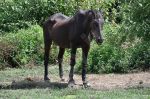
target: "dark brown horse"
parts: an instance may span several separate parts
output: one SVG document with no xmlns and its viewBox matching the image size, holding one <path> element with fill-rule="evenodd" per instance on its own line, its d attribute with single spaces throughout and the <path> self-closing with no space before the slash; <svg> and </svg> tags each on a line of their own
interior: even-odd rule
<svg viewBox="0 0 150 99">
<path fill-rule="evenodd" d="M 59 13 L 52 16 L 46 21 L 44 22 L 43 26 L 44 38 L 45 48 L 44 61 L 45 71 L 44 80 L 49 80 L 48 75 L 48 64 L 50 47 L 52 43 L 52 41 L 58 45 L 59 47 L 58 61 L 59 65 L 59 74 L 62 81 L 63 79 L 63 72 L 62 65 L 63 55 L 65 51 L 65 48 L 71 48 L 71 52 L 70 65 L 71 66 L 69 76 L 69 80 L 68 85 L 74 85 L 74 81 L 73 77 L 75 61 L 76 52 L 77 48 L 82 48 L 82 78 L 83 84 L 86 88 L 87 85 L 86 76 L 87 58 L 90 47 L 90 41 L 89 37 L 93 38 L 94 37 L 95 38 L 97 43 L 100 44 L 103 42 L 102 31 L 104 20 L 100 11 L 92 10 L 80 10 L 71 18 Z"/>
</svg>

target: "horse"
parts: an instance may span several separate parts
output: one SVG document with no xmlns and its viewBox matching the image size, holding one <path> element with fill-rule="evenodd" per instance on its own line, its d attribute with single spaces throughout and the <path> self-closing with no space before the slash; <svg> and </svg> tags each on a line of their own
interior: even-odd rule
<svg viewBox="0 0 150 99">
<path fill-rule="evenodd" d="M 44 73 L 44 80 L 50 80 L 48 77 L 48 64 L 50 48 L 53 41 L 56 45 L 60 46 L 59 47 L 58 59 L 59 67 L 59 75 L 61 80 L 63 81 L 63 71 L 62 67 L 63 55 L 65 51 L 66 48 L 70 48 L 71 49 L 70 68 L 69 77 L 68 86 L 73 86 L 75 83 L 73 76 L 74 76 L 74 67 L 76 63 L 76 52 L 77 48 L 82 48 L 82 81 L 84 86 L 86 87 L 88 86 L 88 82 L 86 78 L 87 59 L 89 50 L 90 48 L 90 43 L 92 38 L 96 38 L 95 39 L 98 45 L 102 44 L 103 40 L 102 32 L 103 28 L 104 21 L 103 16 L 101 11 L 93 10 L 78 10 L 73 17 L 69 17 L 59 13 L 57 14 L 52 15 L 49 19 L 44 22 L 43 27 L 44 47 L 45 52 L 44 55 L 44 64 L 45 68 Z"/>
</svg>

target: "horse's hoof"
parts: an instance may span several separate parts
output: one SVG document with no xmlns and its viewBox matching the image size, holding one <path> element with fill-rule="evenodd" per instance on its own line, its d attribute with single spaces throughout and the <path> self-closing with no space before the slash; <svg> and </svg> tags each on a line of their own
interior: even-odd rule
<svg viewBox="0 0 150 99">
<path fill-rule="evenodd" d="M 62 80 L 60 81 L 65 82 L 65 79 L 63 78 L 60 79 Z"/>
<path fill-rule="evenodd" d="M 87 82 L 83 82 L 83 87 L 86 88 L 88 88 L 92 86 Z"/>
<path fill-rule="evenodd" d="M 69 83 L 68 86 L 70 88 L 74 88 L 75 84 L 71 83 Z"/>
<path fill-rule="evenodd" d="M 68 82 L 68 87 L 70 88 L 74 88 L 75 82 L 76 81 L 72 80 Z"/>
<path fill-rule="evenodd" d="M 50 81 L 51 80 L 47 77 L 44 77 L 45 82 L 46 81 Z"/>
</svg>

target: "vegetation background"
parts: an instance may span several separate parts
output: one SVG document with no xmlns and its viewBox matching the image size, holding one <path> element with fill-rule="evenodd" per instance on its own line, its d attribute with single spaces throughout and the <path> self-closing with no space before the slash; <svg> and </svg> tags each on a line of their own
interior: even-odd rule
<svg viewBox="0 0 150 99">
<path fill-rule="evenodd" d="M 88 59 L 88 73 L 122 73 L 131 72 L 134 70 L 148 70 L 150 66 L 150 16 L 149 18 L 150 12 L 150 4 L 149 0 L 1 0 L 0 3 L 0 64 L 1 71 L 7 67 L 16 67 L 18 68 L 26 66 L 31 63 L 37 66 L 38 65 L 43 66 L 43 40 L 42 23 L 50 16 L 55 13 L 60 12 L 64 14 L 69 16 L 73 16 L 75 12 L 79 9 L 102 9 L 105 20 L 105 24 L 103 33 L 104 33 L 105 40 L 103 44 L 99 46 L 93 40 L 90 51 Z M 53 45 L 50 57 L 49 64 L 55 64 L 57 59 L 57 46 Z M 80 59 L 81 53 L 81 49 L 78 50 L 76 71 L 79 72 L 81 71 Z M 67 49 L 64 59 L 64 63 L 68 62 L 69 64 L 70 51 L 71 50 Z"/>
<path fill-rule="evenodd" d="M 91 43 L 91 47 L 88 59 L 88 73 L 126 73 L 138 71 L 146 71 L 150 69 L 150 2 L 149 0 L 0 0 L 0 99 L 31 99 L 35 98 L 52 99 L 116 99 L 150 99 L 150 89 L 148 88 L 139 87 L 124 89 L 126 87 L 131 83 L 141 85 L 148 84 L 149 80 L 148 76 L 139 76 L 136 78 L 142 77 L 147 80 L 135 81 L 136 76 L 131 74 L 131 76 L 126 76 L 130 81 L 125 80 L 123 75 L 120 77 L 124 80 L 117 79 L 115 74 L 109 75 L 101 78 L 97 74 L 98 78 L 96 83 L 101 83 L 101 79 L 105 83 L 110 81 L 111 87 L 113 84 L 115 79 L 118 85 L 122 84 L 123 80 L 127 84 L 123 88 L 123 89 L 105 90 L 94 89 L 90 88 L 85 89 L 79 88 L 80 89 L 60 88 L 56 86 L 50 88 L 49 85 L 53 84 L 55 80 L 59 78 L 58 73 L 58 66 L 56 66 L 57 60 L 58 49 L 56 45 L 52 45 L 52 50 L 51 50 L 49 63 L 50 63 L 49 69 L 49 73 L 52 79 L 52 83 L 43 81 L 43 56 L 44 52 L 43 39 L 42 23 L 50 16 L 55 13 L 60 12 L 71 17 L 79 9 L 100 9 L 103 11 L 103 15 L 105 19 L 105 23 L 103 33 L 105 40 L 103 44 L 99 46 L 96 44 L 94 40 Z M 68 73 L 69 64 L 70 58 L 70 51 L 68 48 L 65 53 L 64 60 L 64 73 Z M 76 72 L 81 74 L 81 49 L 78 49 L 77 53 L 77 57 Z M 20 87 L 13 88 L 13 84 L 19 85 Z M 96 76 L 92 76 L 94 81 L 95 78 L 96 80 Z M 40 86 L 36 86 L 37 82 Z M 59 80 L 58 85 L 61 84 Z M 146 75 L 150 75 L 147 72 Z"/>
</svg>

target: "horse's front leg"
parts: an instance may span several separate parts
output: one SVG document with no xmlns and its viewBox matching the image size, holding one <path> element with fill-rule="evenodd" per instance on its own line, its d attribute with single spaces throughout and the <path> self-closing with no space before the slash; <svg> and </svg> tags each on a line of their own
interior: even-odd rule
<svg viewBox="0 0 150 99">
<path fill-rule="evenodd" d="M 88 87 L 89 86 L 87 81 L 86 78 L 87 62 L 87 58 L 90 47 L 89 45 L 82 47 L 82 79 L 84 87 Z"/>
<path fill-rule="evenodd" d="M 63 74 L 63 70 L 62 65 L 63 57 L 65 50 L 65 48 L 61 48 L 60 46 L 59 51 L 58 58 L 59 70 L 59 75 L 61 79 L 61 81 L 64 81 Z"/>
<path fill-rule="evenodd" d="M 69 80 L 68 85 L 69 87 L 73 87 L 73 86 L 75 83 L 74 78 L 73 80 L 74 70 L 74 66 L 76 62 L 75 60 L 76 52 L 77 48 L 75 47 L 71 49 L 71 53 L 70 64 L 71 68 L 70 66 Z"/>
</svg>

